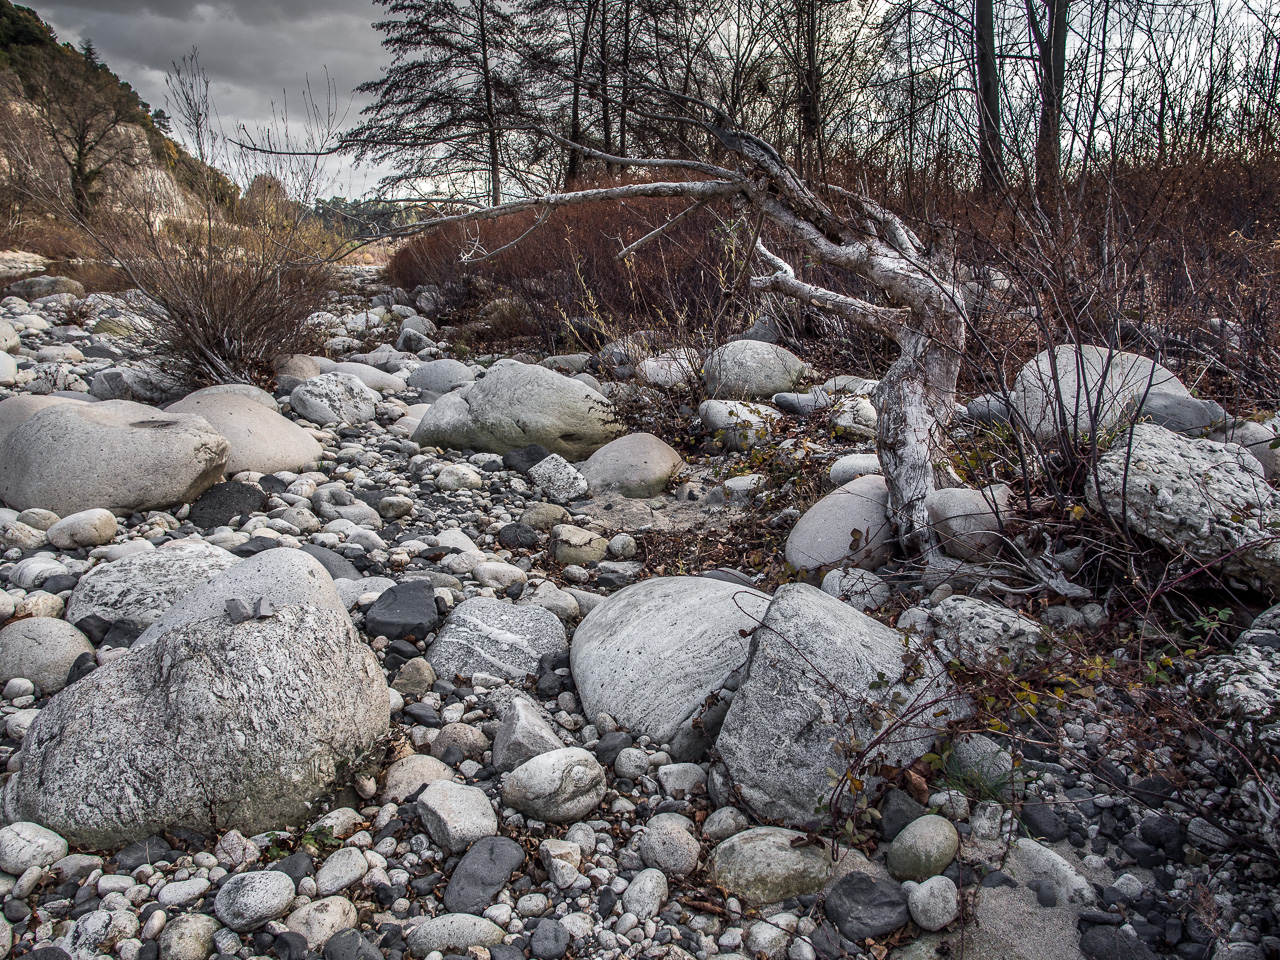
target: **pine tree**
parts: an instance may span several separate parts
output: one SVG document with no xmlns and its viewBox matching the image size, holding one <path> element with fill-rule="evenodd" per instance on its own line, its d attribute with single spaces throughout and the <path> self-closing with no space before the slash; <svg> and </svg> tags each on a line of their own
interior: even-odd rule
<svg viewBox="0 0 1280 960">
<path fill-rule="evenodd" d="M 520 136 L 510 129 L 523 121 L 519 62 L 514 50 L 516 21 L 499 2 L 487 0 L 377 0 L 392 16 L 373 25 L 384 35 L 382 46 L 392 54 L 392 63 L 381 78 L 361 85 L 358 92 L 375 94 L 377 100 L 362 112 L 368 119 L 343 139 L 359 160 L 395 161 L 397 170 L 383 179 L 384 188 L 402 188 L 450 181 L 455 190 L 485 186 L 484 195 L 493 205 L 502 201 L 504 170 Z"/>
</svg>

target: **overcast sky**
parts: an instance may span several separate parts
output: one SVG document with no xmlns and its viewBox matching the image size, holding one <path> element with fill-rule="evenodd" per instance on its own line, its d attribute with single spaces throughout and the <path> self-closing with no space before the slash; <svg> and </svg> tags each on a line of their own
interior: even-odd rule
<svg viewBox="0 0 1280 960">
<path fill-rule="evenodd" d="M 198 47 L 201 64 L 211 80 L 211 93 L 225 129 L 231 131 L 241 122 L 252 128 L 271 121 L 273 100 L 279 106 L 286 96 L 293 112 L 309 77 L 315 90 L 323 94 L 325 68 L 336 85 L 342 111 L 353 124 L 366 100 L 351 97 L 355 85 L 378 76 L 385 61 L 378 34 L 370 25 L 385 11 L 370 0 L 217 0 L 211 4 L 178 0 L 29 0 L 29 4 L 55 29 L 60 40 L 77 44 L 90 37 L 103 60 L 153 107 L 165 108 L 165 77 L 171 63 Z M 353 170 L 341 161 L 333 165 L 339 179 L 331 193 L 357 195 L 376 183 L 377 172 Z"/>
</svg>

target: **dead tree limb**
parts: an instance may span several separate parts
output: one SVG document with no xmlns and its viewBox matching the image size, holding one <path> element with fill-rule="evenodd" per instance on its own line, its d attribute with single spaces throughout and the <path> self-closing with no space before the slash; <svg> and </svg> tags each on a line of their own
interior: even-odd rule
<svg viewBox="0 0 1280 960">
<path fill-rule="evenodd" d="M 397 233 L 401 236 L 420 234 L 454 224 L 491 220 L 537 210 L 540 224 L 555 209 L 587 203 L 618 202 L 634 198 L 682 198 L 699 207 L 715 200 L 751 210 L 800 243 L 815 261 L 853 273 L 881 291 L 885 303 L 871 303 L 801 279 L 792 266 L 757 241 L 754 252 L 768 272 L 749 279 L 751 289 L 772 292 L 807 304 L 842 321 L 895 340 L 901 352 L 879 384 L 873 399 L 878 415 L 878 451 L 889 493 L 889 513 L 907 555 L 931 558 L 938 548 L 923 503 L 934 487 L 935 465 L 943 458 L 943 428 L 952 417 L 967 320 L 963 300 L 945 263 L 935 262 L 913 231 L 897 216 L 865 196 L 834 188 L 822 190 L 849 210 L 839 215 L 768 143 L 744 131 L 723 125 L 723 118 L 709 111 L 720 123 L 706 121 L 701 126 L 723 146 L 734 166 L 684 159 L 627 158 L 577 146 L 583 153 L 619 166 L 662 169 L 694 179 L 654 181 L 531 197 L 408 226 Z M 668 223 L 623 251 L 628 255 L 668 227 Z"/>
</svg>

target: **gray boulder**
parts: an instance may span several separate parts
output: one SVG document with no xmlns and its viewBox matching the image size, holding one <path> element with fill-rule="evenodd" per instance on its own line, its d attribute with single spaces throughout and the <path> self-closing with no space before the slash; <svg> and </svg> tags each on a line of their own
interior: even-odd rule
<svg viewBox="0 0 1280 960">
<path fill-rule="evenodd" d="M 346 619 L 347 609 L 324 565 L 312 555 L 301 550 L 280 548 L 266 551 L 227 567 L 198 588 L 189 592 L 151 623 L 135 642 L 135 646 L 152 643 L 168 631 L 196 622 L 213 621 L 230 625 L 226 602 L 236 600 L 252 605 L 262 598 L 277 608 L 296 606 L 321 609 Z"/>
<path fill-rule="evenodd" d="M 1006 484 L 996 484 L 980 489 L 958 487 L 935 489 L 924 500 L 930 523 L 937 535 L 945 552 L 960 560 L 980 560 L 993 558 L 1001 546 L 1001 524 L 1010 518 L 1011 491 Z"/>
<path fill-rule="evenodd" d="M 7 320 L 0 319 L 0 353 L 12 353 L 17 351 L 20 345 L 20 339 L 13 327 Z"/>
<path fill-rule="evenodd" d="M 737 833 L 719 844 L 708 861 L 708 871 L 715 883 L 749 904 L 777 903 L 793 897 L 817 893 L 831 877 L 833 865 L 826 849 L 818 845 L 798 845 L 804 834 L 778 827 L 758 827 Z"/>
<path fill-rule="evenodd" d="M 581 460 L 624 432 L 608 399 L 584 384 L 537 365 L 530 365 L 503 359 L 492 366 L 484 378 L 439 397 L 424 414 L 411 439 L 423 445 L 503 453 L 536 443 L 572 461 Z"/>
<path fill-rule="evenodd" d="M 889 558 L 893 543 L 892 529 L 887 516 L 888 492 L 884 478 L 879 475 L 865 475 L 847 483 L 828 494 L 801 516 L 788 537 L 785 549 L 786 561 L 797 569 L 808 570 L 838 564 L 875 570 Z"/>
<path fill-rule="evenodd" d="M 77 402 L 63 396 L 44 396 L 29 394 L 17 394 L 0 402 L 0 444 L 14 430 L 27 419 L 42 410 L 55 405 Z"/>
<path fill-rule="evenodd" d="M 311 802 L 326 791 L 388 731 L 389 699 L 382 671 L 368 646 L 360 640 L 345 613 L 296 606 L 280 608 L 273 617 L 236 624 L 210 619 L 185 624 L 99 668 L 54 698 L 35 720 L 23 740 L 21 769 L 5 783 L 2 806 L 5 819 L 39 821 L 80 846 L 112 848 L 180 826 L 205 832 L 235 828 L 248 835 L 309 821 Z"/>
<path fill-rule="evenodd" d="M 451 677 L 455 674 L 468 677 L 480 672 L 519 681 L 531 673 L 536 673 L 540 657 L 545 654 L 562 652 L 568 645 L 564 626 L 554 614 L 539 606 L 516 606 L 509 602 L 483 597 L 473 597 L 460 604 L 452 611 L 425 654 L 438 676 Z"/>
<path fill-rule="evenodd" d="M 768 604 L 769 596 L 750 588 L 702 577 L 648 579 L 617 592 L 598 605 L 575 630 L 571 650 L 572 673 L 587 717 L 604 712 L 635 733 L 649 735 L 656 743 L 673 742 L 699 716 L 708 695 L 720 689 L 731 674 L 745 662 L 749 646 L 738 631 L 753 629 Z"/>
<path fill-rule="evenodd" d="M 1089 504 L 1094 510 L 1105 508 L 1139 534 L 1180 555 L 1215 565 L 1216 569 L 1273 595 L 1280 594 L 1280 543 L 1273 535 L 1280 523 L 1280 493 L 1266 483 L 1260 463 L 1239 446 L 1185 438 L 1160 427 L 1144 424 L 1135 426 L 1128 437 L 1121 437 L 1098 461 L 1095 483 L 1085 485 Z"/>
<path fill-rule="evenodd" d="M 98 403 L 62 403 L 44 408 L 27 417 L 0 442 L 0 499 L 15 509 L 42 507 L 64 516 L 97 507 L 114 510 L 143 511 L 192 502 L 222 476 L 230 453 L 228 442 L 200 416 L 173 414 L 129 401 L 106 401 Z"/>
<path fill-rule="evenodd" d="M 842 456 L 833 463 L 829 471 L 829 476 L 832 483 L 839 486 L 869 474 L 882 474 L 882 468 L 878 456 L 874 453 L 859 454 L 855 453 Z"/>
<path fill-rule="evenodd" d="M 1171 396 L 1190 397 L 1190 393 L 1171 371 L 1152 360 L 1135 354 L 1089 345 L 1063 345 L 1051 351 L 1043 351 L 1025 365 L 1015 380 L 1013 410 L 1027 430 L 1038 439 L 1052 438 L 1064 425 L 1068 435 L 1073 437 L 1091 432 L 1106 433 L 1121 425 L 1130 411 L 1151 391 Z"/>
<path fill-rule="evenodd" d="M 319 442 L 303 429 L 277 412 L 272 399 L 270 409 L 258 400 L 234 393 L 211 393 L 199 391 L 168 407 L 167 412 L 202 416 L 231 444 L 226 470 L 228 474 L 251 471 L 262 473 L 275 473 L 281 471 L 298 471 L 319 460 L 322 448 Z"/>
<path fill-rule="evenodd" d="M 1209 438 L 1217 442 L 1233 443 L 1241 447 L 1258 461 L 1263 469 L 1264 476 L 1269 480 L 1280 478 L 1280 439 L 1272 429 L 1266 425 L 1249 421 L 1240 420 L 1223 430 L 1217 430 L 1209 434 Z"/>
<path fill-rule="evenodd" d="M 122 620 L 148 626 L 182 598 L 217 574 L 239 563 L 240 559 L 223 549 L 200 541 L 179 542 L 162 545 L 156 550 L 133 554 L 111 562 L 100 564 L 81 576 L 68 600 L 65 617 L 73 624 L 92 614 L 111 622 Z"/>
<path fill-rule="evenodd" d="M 404 392 L 407 388 L 405 378 L 387 372 L 367 363 L 357 362 L 341 362 L 334 365 L 331 373 L 351 376 L 378 393 L 393 393 Z"/>
<path fill-rule="evenodd" d="M 455 359 L 447 358 L 426 362 L 410 373 L 407 383 L 410 388 L 438 395 L 446 394 L 458 387 L 474 381 L 476 376 L 467 365 Z"/>
<path fill-rule="evenodd" d="M 52 275 L 40 275 L 19 280 L 7 286 L 2 294 L 6 297 L 13 296 L 30 301 L 59 294 L 69 294 L 78 299 L 83 299 L 86 295 L 85 288 L 80 282 L 70 278 Z"/>
<path fill-rule="evenodd" d="M 375 405 L 380 399 L 378 392 L 367 386 L 358 378 L 346 373 L 330 372 L 307 380 L 295 387 L 290 396 L 290 403 L 294 412 L 304 419 L 323 426 L 339 422 L 362 424 L 374 418 Z"/>
<path fill-rule="evenodd" d="M 70 670 L 78 658 L 85 653 L 93 654 L 93 647 L 83 633 L 64 620 L 47 617 L 35 617 L 17 621 L 0 630 L 0 687 L 16 678 L 24 678 L 34 683 L 41 696 L 56 693 L 65 686 Z"/>
<path fill-rule="evenodd" d="M 883 733 L 883 723 L 899 725 L 900 731 L 883 739 L 883 762 L 903 767 L 927 751 L 937 731 L 968 711 L 938 661 L 925 649 L 910 650 L 905 636 L 809 585 L 794 582 L 779 588 L 753 635 L 744 677 L 729 708 L 715 746 L 746 804 L 760 817 L 797 824 L 806 822 L 831 793 L 827 768 L 843 770 L 846 763 L 834 750 L 833 742 L 847 742 L 852 735 L 868 743 Z M 904 651 L 912 655 L 913 666 L 904 670 Z M 859 773 L 869 787 L 875 778 Z"/>
<path fill-rule="evenodd" d="M 1166 391 L 1161 389 L 1151 391 L 1130 401 L 1134 418 L 1143 422 L 1148 422 L 1191 437 L 1204 437 L 1217 425 L 1221 425 L 1226 418 L 1224 410 L 1216 402 L 1201 399 L 1176 391 Z"/>
<path fill-rule="evenodd" d="M 709 397 L 745 400 L 770 398 L 775 394 L 793 390 L 805 376 L 806 364 L 784 347 L 755 340 L 737 340 L 718 348 L 707 356 L 703 369 L 704 379 Z"/>
<path fill-rule="evenodd" d="M 580 468 L 594 494 L 617 492 L 628 498 L 649 498 L 661 493 L 683 463 L 679 454 L 661 439 L 647 432 L 629 435 L 610 442 L 592 454 Z"/>
<path fill-rule="evenodd" d="M 1017 662 L 1042 639 L 1040 624 L 1009 609 L 969 596 L 953 595 L 936 604 L 928 613 L 940 652 L 965 664 L 980 665 L 994 662 L 1005 655 Z"/>
</svg>

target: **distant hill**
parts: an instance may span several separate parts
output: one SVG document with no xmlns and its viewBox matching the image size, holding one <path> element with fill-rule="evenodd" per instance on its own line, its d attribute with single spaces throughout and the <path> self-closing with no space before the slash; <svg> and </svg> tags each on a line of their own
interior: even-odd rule
<svg viewBox="0 0 1280 960">
<path fill-rule="evenodd" d="M 14 123 L 26 122 L 19 136 L 0 137 L 0 192 L 31 165 L 29 156 L 12 156 L 16 146 L 27 152 L 40 137 L 30 132 L 39 128 L 36 118 L 54 112 L 70 128 L 79 123 L 90 126 L 74 109 L 81 94 L 74 82 L 50 86 L 49 77 L 88 77 L 95 95 L 111 99 L 115 127 L 99 148 L 115 158 L 110 175 L 144 187 L 150 196 L 156 198 L 165 216 L 182 218 L 191 213 L 191 191 L 208 177 L 209 170 L 169 136 L 169 119 L 162 109 L 154 109 L 102 61 L 90 42 L 78 49 L 59 40 L 54 30 L 33 9 L 0 0 L 0 107 Z M 235 184 L 219 172 L 212 171 L 218 200 L 228 205 L 234 203 L 239 193 Z M 52 140 L 44 135 L 51 170 L 59 167 Z M 61 98 L 66 102 L 49 104 L 50 98 Z"/>
</svg>

